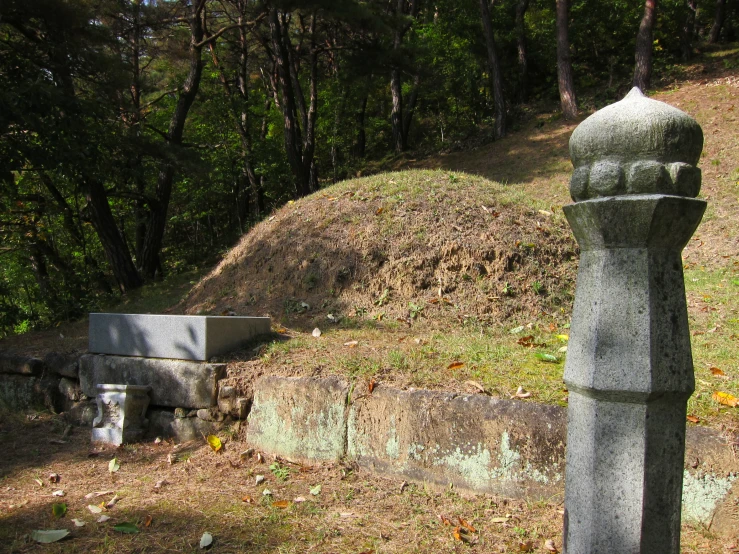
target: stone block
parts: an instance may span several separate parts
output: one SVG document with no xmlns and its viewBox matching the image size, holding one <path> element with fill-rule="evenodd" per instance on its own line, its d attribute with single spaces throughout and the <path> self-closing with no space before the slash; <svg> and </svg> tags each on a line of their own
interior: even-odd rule
<svg viewBox="0 0 739 554">
<path fill-rule="evenodd" d="M 203 440 L 203 435 L 215 434 L 224 428 L 225 424 L 221 422 L 210 422 L 204 421 L 196 417 L 190 418 L 175 418 L 173 411 L 161 409 L 150 409 L 147 415 L 149 422 L 149 427 L 147 432 L 147 436 L 152 438 L 157 437 L 168 438 L 172 438 L 178 443 L 186 442 L 192 440 Z"/>
<path fill-rule="evenodd" d="M 89 321 L 89 351 L 93 353 L 202 361 L 233 350 L 256 336 L 270 334 L 270 318 L 262 317 L 232 317 L 132 314 L 91 313 Z"/>
<path fill-rule="evenodd" d="M 59 382 L 59 392 L 66 398 L 74 402 L 77 402 L 83 399 L 85 395 L 82 392 L 78 381 L 71 380 L 65 377 L 62 377 Z"/>
<path fill-rule="evenodd" d="M 481 395 L 459 395 L 421 390 L 404 391 L 377 386 L 370 396 L 363 396 L 352 402 L 348 422 L 348 457 L 355 460 L 359 465 L 379 474 L 428 483 L 441 487 L 451 484 L 460 489 L 477 493 L 488 493 L 520 498 L 547 498 L 561 493 L 564 471 L 564 446 L 565 412 L 560 408 L 519 401 L 496 399 Z"/>
<path fill-rule="evenodd" d="M 2 353 L 0 356 L 0 373 L 25 375 L 32 376 L 39 376 L 43 374 L 45 367 L 43 361 L 36 358 L 19 355 Z"/>
<path fill-rule="evenodd" d="M 257 448 L 296 462 L 338 461 L 344 456 L 346 447 L 346 427 L 348 383 L 336 377 L 322 378 L 286 378 L 269 376 L 261 378 L 255 383 L 253 402 L 248 418 L 247 441 Z"/>
<path fill-rule="evenodd" d="M 80 382 L 83 393 L 89 396 L 95 396 L 95 385 L 103 383 L 116 384 L 147 385 L 152 386 L 150 396 L 152 405 L 169 407 L 206 408 L 216 405 L 217 383 L 225 374 L 225 365 L 184 361 L 113 356 L 85 355 L 80 358 Z"/>
<path fill-rule="evenodd" d="M 50 352 L 44 356 L 43 361 L 48 371 L 55 374 L 72 379 L 78 379 L 78 362 L 79 354 L 72 353 L 62 354 L 55 352 Z"/>
<path fill-rule="evenodd" d="M 22 411 L 30 409 L 48 409 L 57 413 L 63 411 L 65 404 L 64 398 L 59 391 L 59 378 L 47 376 L 43 378 L 24 375 L 2 374 L 0 378 L 0 407 L 14 411 Z"/>
</svg>

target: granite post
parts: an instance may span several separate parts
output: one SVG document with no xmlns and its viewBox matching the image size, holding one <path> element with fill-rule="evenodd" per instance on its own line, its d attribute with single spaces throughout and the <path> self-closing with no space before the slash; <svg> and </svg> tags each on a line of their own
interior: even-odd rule
<svg viewBox="0 0 739 554">
<path fill-rule="evenodd" d="M 574 169 L 570 190 L 575 203 L 563 208 L 581 249 L 581 256 L 564 379 L 569 390 L 564 529 L 565 554 L 677 554 L 680 550 L 681 499 L 686 427 L 686 403 L 695 388 L 681 253 L 702 218 L 706 202 L 696 199 L 702 178 L 697 166 L 704 140 L 700 126 L 682 111 L 645 97 L 635 88 L 622 100 L 595 113 L 578 126 L 569 142 Z"/>
</svg>

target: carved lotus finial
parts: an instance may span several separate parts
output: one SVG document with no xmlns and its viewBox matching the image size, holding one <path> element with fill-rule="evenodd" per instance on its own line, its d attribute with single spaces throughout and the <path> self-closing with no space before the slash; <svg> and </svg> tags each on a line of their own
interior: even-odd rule
<svg viewBox="0 0 739 554">
<path fill-rule="evenodd" d="M 570 154 L 575 169 L 571 179 L 570 190 L 575 202 L 598 197 L 632 194 L 665 194 L 692 197 L 697 196 L 701 183 L 701 172 L 696 166 L 703 148 L 703 133 L 698 123 L 682 111 L 667 104 L 646 97 L 635 87 L 623 99 L 596 112 L 581 123 L 570 137 Z"/>
</svg>

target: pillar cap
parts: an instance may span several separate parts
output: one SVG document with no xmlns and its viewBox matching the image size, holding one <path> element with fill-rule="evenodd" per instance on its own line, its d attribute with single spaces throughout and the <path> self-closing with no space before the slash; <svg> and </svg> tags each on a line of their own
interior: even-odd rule
<svg viewBox="0 0 739 554">
<path fill-rule="evenodd" d="M 666 194 L 690 197 L 696 197 L 700 189 L 701 175 L 697 166 L 703 148 L 703 133 L 698 123 L 682 111 L 667 104 L 646 97 L 636 86 L 623 99 L 596 112 L 581 123 L 572 134 L 569 145 L 571 158 L 575 168 L 570 185 L 571 195 L 576 202 L 593 198 L 629 194 Z"/>
</svg>

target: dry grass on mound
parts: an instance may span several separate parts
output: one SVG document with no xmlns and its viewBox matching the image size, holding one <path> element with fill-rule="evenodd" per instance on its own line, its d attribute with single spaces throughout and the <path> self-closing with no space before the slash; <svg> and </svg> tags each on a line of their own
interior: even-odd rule
<svg viewBox="0 0 739 554">
<path fill-rule="evenodd" d="M 270 315 L 276 320 L 308 328 L 331 314 L 335 317 L 361 315 L 382 319 L 416 319 L 421 312 L 427 320 L 449 317 L 445 307 L 454 306 L 455 315 L 490 321 L 508 319 L 517 314 L 529 314 L 571 308 L 576 270 L 576 244 L 561 214 L 526 207 L 515 190 L 472 175 L 435 171 L 408 171 L 381 175 L 344 182 L 284 207 L 250 231 L 216 268 L 195 287 L 179 309 L 191 314 L 229 312 Z"/>
</svg>

